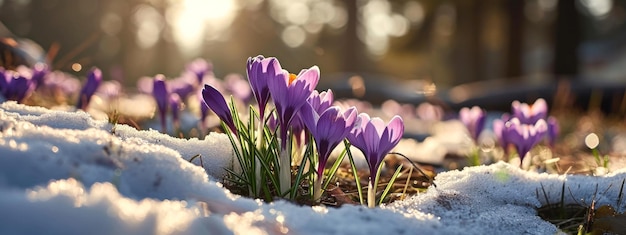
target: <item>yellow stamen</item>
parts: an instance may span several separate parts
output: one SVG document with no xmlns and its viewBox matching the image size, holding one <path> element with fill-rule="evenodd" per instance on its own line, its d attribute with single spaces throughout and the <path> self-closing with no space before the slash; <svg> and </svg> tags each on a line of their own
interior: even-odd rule
<svg viewBox="0 0 626 235">
<path fill-rule="evenodd" d="M 289 76 L 289 80 L 288 85 L 292 85 L 290 84 L 295 80 L 296 80 L 297 77 L 298 76 L 292 73 L 290 73 Z"/>
</svg>

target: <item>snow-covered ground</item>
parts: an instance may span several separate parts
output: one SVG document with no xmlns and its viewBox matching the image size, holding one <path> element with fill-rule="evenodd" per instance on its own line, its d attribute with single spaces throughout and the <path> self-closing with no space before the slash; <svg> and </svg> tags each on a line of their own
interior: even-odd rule
<svg viewBox="0 0 626 235">
<path fill-rule="evenodd" d="M 550 175 L 523 171 L 512 165 L 501 163 L 438 174 L 436 180 L 437 188 L 432 187 L 425 193 L 375 209 L 346 205 L 340 208 L 298 206 L 284 201 L 269 203 L 233 195 L 219 183 L 225 173 L 223 169 L 232 165 L 232 152 L 227 138 L 221 134 L 212 134 L 204 140 L 175 138 L 152 131 L 139 131 L 124 125 L 113 126 L 105 121 L 95 121 L 85 112 L 56 111 L 6 102 L 0 105 L 0 234 L 284 234 L 554 234 L 559 232 L 555 226 L 537 216 L 536 209 L 546 203 L 542 193 L 538 198 L 535 192 L 543 186 L 551 202 L 558 202 L 563 182 L 571 190 L 574 197 L 566 196 L 567 202 L 590 203 L 598 186 L 595 198 L 597 205 L 609 204 L 616 207 L 620 184 L 626 176 L 626 170 L 614 172 L 602 177 Z M 200 166 L 199 157 L 191 164 L 188 159 L 198 154 L 202 156 L 204 169 Z M 622 203 L 619 212 L 624 211 L 626 203 Z"/>
</svg>

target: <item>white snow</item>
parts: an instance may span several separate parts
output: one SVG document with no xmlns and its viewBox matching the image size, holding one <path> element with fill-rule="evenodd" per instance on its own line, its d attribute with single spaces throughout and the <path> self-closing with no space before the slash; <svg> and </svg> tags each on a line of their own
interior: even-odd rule
<svg viewBox="0 0 626 235">
<path fill-rule="evenodd" d="M 212 134 L 204 140 L 175 138 L 152 131 L 139 131 L 124 125 L 113 126 L 105 121 L 94 120 L 85 112 L 55 111 L 7 102 L 0 104 L 0 234 L 284 234 L 552 234 L 559 233 L 556 227 L 537 216 L 536 208 L 546 204 L 541 188 L 547 192 L 551 203 L 558 202 L 563 182 L 571 190 L 574 197 L 566 196 L 567 202 L 590 203 L 595 195 L 596 205 L 608 204 L 617 207 L 619 188 L 626 175 L 624 170 L 613 172 L 601 177 L 542 174 L 523 171 L 512 165 L 501 163 L 438 174 L 436 180 L 437 188 L 431 187 L 427 192 L 375 209 L 349 205 L 337 208 L 299 206 L 283 201 L 267 203 L 230 194 L 220 183 L 227 167 L 232 163 L 232 152 L 227 138 L 221 134 Z M 198 166 L 200 161 L 188 162 L 195 154 L 201 154 L 205 168 Z M 621 204 L 617 211 L 623 212 L 626 202 Z"/>
</svg>

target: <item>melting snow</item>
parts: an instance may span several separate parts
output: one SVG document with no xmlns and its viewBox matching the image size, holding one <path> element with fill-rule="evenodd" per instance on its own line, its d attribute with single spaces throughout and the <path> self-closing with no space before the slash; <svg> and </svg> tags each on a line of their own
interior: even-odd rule
<svg viewBox="0 0 626 235">
<path fill-rule="evenodd" d="M 469 168 L 439 174 L 436 179 L 437 188 L 432 187 L 425 193 L 375 209 L 349 205 L 337 208 L 299 206 L 283 201 L 267 203 L 233 195 L 219 183 L 233 160 L 228 138 L 221 134 L 212 134 L 204 140 L 175 138 L 152 131 L 139 131 L 124 125 L 113 126 L 105 121 L 94 120 L 85 112 L 55 111 L 7 102 L 0 105 L 0 234 L 291 234 L 552 234 L 559 233 L 556 227 L 537 216 L 535 209 L 546 204 L 541 188 L 548 192 L 548 200 L 553 203 L 558 201 L 563 183 L 572 191 L 574 197 L 566 196 L 568 202 L 589 204 L 594 197 L 599 205 L 607 204 L 617 207 L 619 187 L 626 176 L 626 171 L 617 171 L 603 177 L 551 175 L 526 172 L 505 163 Z M 198 154 L 202 156 L 204 168 L 200 167 L 199 159 L 191 163 L 187 160 Z M 623 212 L 626 203 L 622 203 L 618 211 Z"/>
</svg>

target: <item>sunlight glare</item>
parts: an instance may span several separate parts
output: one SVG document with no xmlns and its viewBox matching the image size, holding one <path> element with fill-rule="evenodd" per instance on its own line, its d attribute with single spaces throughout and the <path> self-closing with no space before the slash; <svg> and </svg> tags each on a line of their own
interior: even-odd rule
<svg viewBox="0 0 626 235">
<path fill-rule="evenodd" d="M 166 17 L 167 22 L 172 28 L 173 38 L 184 54 L 193 57 L 199 52 L 198 48 L 201 46 L 204 40 L 215 40 L 224 39 L 224 35 L 231 25 L 236 15 L 238 8 L 237 2 L 233 0 L 185 0 L 181 1 L 170 1 L 170 5 L 167 10 Z"/>
<path fill-rule="evenodd" d="M 591 15 L 597 19 L 602 19 L 606 18 L 612 9 L 613 7 L 613 0 L 580 0 L 580 3 L 588 10 Z"/>
<path fill-rule="evenodd" d="M 287 27 L 283 30 L 281 37 L 285 44 L 290 47 L 294 48 L 298 47 L 303 44 L 306 38 L 306 32 L 299 27 L 297 26 L 292 25 Z"/>
<path fill-rule="evenodd" d="M 589 133 L 585 138 L 585 142 L 586 146 L 590 149 L 596 149 L 599 144 L 599 137 L 594 133 Z"/>
</svg>

